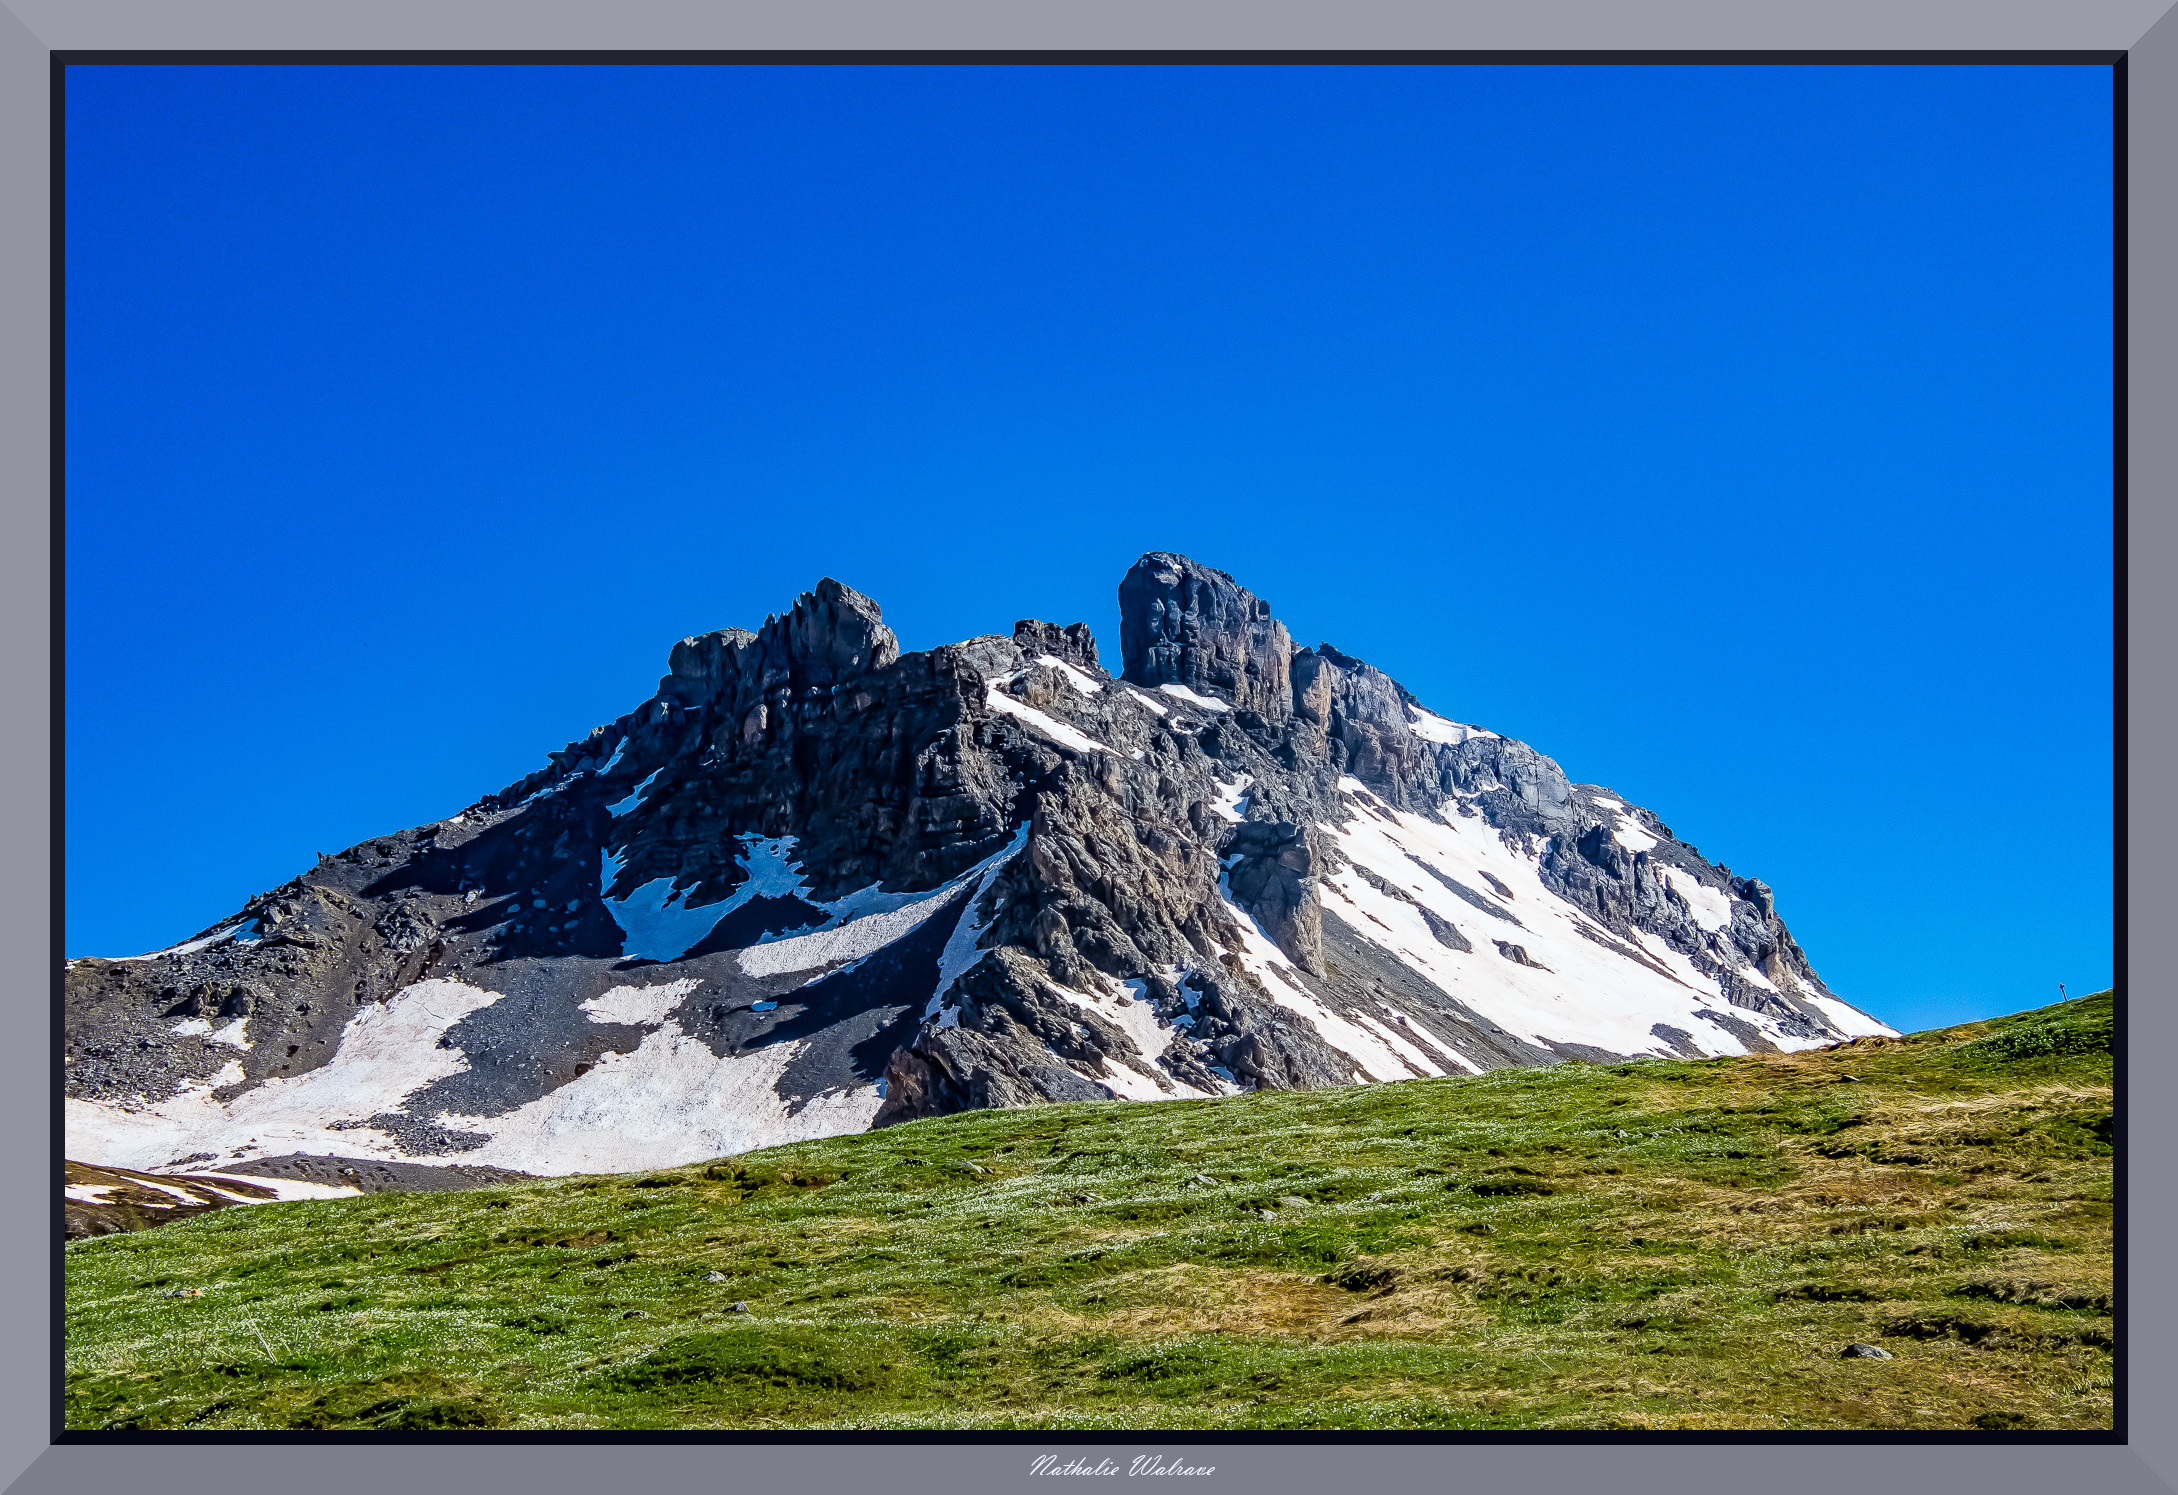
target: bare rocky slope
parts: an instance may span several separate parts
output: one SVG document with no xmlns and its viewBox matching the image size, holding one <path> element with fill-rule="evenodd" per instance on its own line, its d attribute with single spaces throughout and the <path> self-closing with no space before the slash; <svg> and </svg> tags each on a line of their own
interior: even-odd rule
<svg viewBox="0 0 2178 1495">
<path fill-rule="evenodd" d="M 1768 887 L 1707 862 L 1648 811 L 1566 775 L 1528 745 L 1433 714 L 1388 675 L 1328 645 L 1297 649 L 1267 605 L 1222 572 L 1158 552 L 1138 561 L 1120 585 L 1122 670 L 1111 676 L 1087 627 L 1024 621 L 1005 634 L 903 655 L 872 601 L 830 579 L 753 633 L 735 628 L 680 641 L 652 699 L 452 818 L 352 846 L 167 952 L 69 962 L 65 976 L 69 1156 L 142 1170 L 311 1157 L 553 1173 L 657 1166 L 963 1109 L 1322 1086 L 1641 1054 L 1695 1056 L 1799 1048 L 1890 1030 L 1829 993 L 1776 913 Z"/>
</svg>

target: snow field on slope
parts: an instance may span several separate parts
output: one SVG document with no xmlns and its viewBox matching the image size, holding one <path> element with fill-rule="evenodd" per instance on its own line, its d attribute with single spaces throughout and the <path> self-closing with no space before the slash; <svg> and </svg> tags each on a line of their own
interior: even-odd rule
<svg viewBox="0 0 2178 1495">
<path fill-rule="evenodd" d="M 608 813 L 612 818 L 620 818 L 636 808 L 651 785 L 665 769 L 661 766 L 636 785 L 628 795 L 607 807 Z"/>
<path fill-rule="evenodd" d="M 191 1171 L 172 1176 L 201 1184 L 238 1204 L 246 1204 L 354 1197 L 363 1192 L 356 1186 L 319 1184 L 315 1182 L 240 1174 L 229 1175 Z M 218 1187 L 221 1183 L 252 1186 L 272 1191 L 275 1197 L 270 1201 Z"/>
<path fill-rule="evenodd" d="M 615 987 L 580 1004 L 579 1010 L 593 1022 L 632 1025 L 649 1027 L 663 1023 L 668 1013 L 701 984 L 696 978 L 684 978 L 655 985 L 624 985 Z"/>
<path fill-rule="evenodd" d="M 805 877 L 789 858 L 797 838 L 790 836 L 772 838 L 744 835 L 736 860 L 746 874 L 743 882 L 723 901 L 690 907 L 687 900 L 699 892 L 701 883 L 676 891 L 671 877 L 661 877 L 642 884 L 620 900 L 606 895 L 625 860 L 609 848 L 601 849 L 600 897 L 625 935 L 622 955 L 671 962 L 695 946 L 727 915 L 758 896 L 776 897 L 799 896 L 806 887 Z"/>
<path fill-rule="evenodd" d="M 1428 741 L 1457 746 L 1470 739 L 1493 739 L 1499 735 L 1481 728 L 1454 722 L 1418 707 L 1409 706 L 1407 710 L 1410 729 Z"/>
<path fill-rule="evenodd" d="M 1060 673 L 1075 690 L 1083 695 L 1094 696 L 1105 688 L 1106 682 L 1098 680 L 1076 667 L 1051 654 L 1042 654 L 1034 662 L 1046 666 Z"/>
<path fill-rule="evenodd" d="M 1733 899 L 1725 891 L 1702 884 L 1689 872 L 1660 863 L 1655 868 L 1664 881 L 1686 901 L 1696 926 L 1706 933 L 1716 934 L 1731 926 Z M 1895 1036 L 1899 1032 L 1840 1000 L 1804 987 L 1794 994 L 1814 1005 L 1845 1036 Z M 1636 941 L 1644 952 L 1671 967 L 1678 978 L 1706 990 L 1715 983 L 1694 970 L 1685 957 L 1656 938 L 1636 933 Z M 1614 826 L 1614 840 L 1631 851 L 1652 850 L 1656 839 L 1622 821 Z M 1628 806 L 1592 788 L 1589 793 L 1600 811 L 1615 816 L 1625 816 Z M 1739 978 L 1769 991 L 1785 993 L 1759 971 L 1750 967 L 1738 971 Z"/>
<path fill-rule="evenodd" d="M 1881 1022 L 1838 999 L 1803 989 L 1800 995 L 1825 1015 L 1833 1025 L 1850 1037 L 1873 1036 L 1899 1036 L 1900 1031 Z"/>
<path fill-rule="evenodd" d="M 1368 1013 L 1354 1012 L 1351 1018 L 1374 1033 L 1389 1047 L 1423 1076 L 1454 1072 L 1445 1067 L 1443 1061 L 1427 1052 L 1407 1034 L 1400 1032 L 1384 1020 Z M 1463 1065 L 1467 1072 L 1479 1072 L 1479 1066 Z"/>
<path fill-rule="evenodd" d="M 1416 1077 L 1396 1050 L 1374 1033 L 1329 1010 L 1310 993 L 1291 964 L 1246 910 L 1235 904 L 1221 878 L 1220 896 L 1240 931 L 1242 947 L 1237 953 L 1245 966 L 1257 976 L 1274 1002 L 1300 1015 L 1329 1044 L 1354 1060 L 1369 1079 L 1379 1081 L 1401 1080 Z M 1423 1074 L 1449 1073 L 1440 1065 L 1426 1066 Z"/>
<path fill-rule="evenodd" d="M 1136 979 L 1091 993 L 1046 981 L 1047 990 L 1076 1006 L 1092 1012 L 1124 1033 L 1145 1062 L 1156 1068 L 1156 1060 L 1180 1034 L 1174 1026 L 1162 1020 L 1146 998 L 1146 982 Z M 1203 1098 L 1232 1091 L 1202 1091 L 1165 1072 L 1169 1090 L 1117 1059 L 1106 1058 L 1095 1078 L 1127 1100 L 1157 1100 L 1179 1098 Z"/>
<path fill-rule="evenodd" d="M 1029 824 L 1024 820 L 1006 846 L 931 891 L 919 893 L 887 893 L 874 883 L 827 903 L 806 899 L 828 916 L 829 922 L 815 931 L 775 938 L 768 936 L 739 954 L 739 964 L 746 973 L 760 977 L 804 970 L 829 972 L 835 964 L 863 959 L 917 929 L 966 884 L 976 882 L 978 897 L 992 875 L 1026 845 Z"/>
<path fill-rule="evenodd" d="M 237 1017 L 216 1031 L 208 1020 L 200 1018 L 185 1019 L 173 1025 L 169 1031 L 180 1036 L 202 1036 L 213 1042 L 245 1051 L 251 1047 L 246 1035 L 246 1017 Z"/>
<path fill-rule="evenodd" d="M 177 1186 L 160 1183 L 148 1178 L 140 1178 L 133 1181 L 144 1187 L 171 1196 L 176 1205 L 196 1205 L 204 1202 L 190 1192 Z M 152 1207 L 175 1207 L 172 1205 L 156 1205 Z"/>
<path fill-rule="evenodd" d="M 921 926 L 958 886 L 950 885 L 900 908 L 870 914 L 812 932 L 763 941 L 742 951 L 737 958 L 742 969 L 752 976 L 762 977 L 797 971 L 825 971 L 835 964 L 862 959 Z"/>
<path fill-rule="evenodd" d="M 816 1096 L 795 1115 L 771 1087 L 807 1041 L 790 1040 L 724 1059 L 666 1019 L 629 1054 L 607 1053 L 574 1081 L 502 1117 L 429 1117 L 453 1129 L 484 1132 L 490 1141 L 455 1158 L 541 1174 L 636 1170 L 867 1128 L 880 1101 L 875 1084 Z M 469 1067 L 461 1051 L 436 1046 L 453 1023 L 500 998 L 457 981 L 432 979 L 352 1018 L 330 1063 L 301 1077 L 269 1080 L 223 1106 L 209 1097 L 213 1084 L 199 1084 L 140 1112 L 71 1098 L 66 1105 L 67 1154 L 115 1166 L 149 1170 L 188 1150 L 262 1156 L 299 1152 L 439 1163 L 438 1156 L 411 1157 L 396 1141 L 370 1128 L 333 1127 L 389 1108 L 421 1086 Z M 592 1021 L 646 1020 L 698 985 L 685 979 L 650 988 L 621 987 L 585 1005 Z M 232 1064 L 213 1083 L 231 1085 L 244 1077 Z"/>
<path fill-rule="evenodd" d="M 1692 875 L 1667 865 L 1658 868 L 1666 881 L 1688 904 L 1695 922 L 1703 931 L 1713 933 L 1728 927 L 1731 921 L 1731 899 L 1725 892 L 1697 882 Z"/>
<path fill-rule="evenodd" d="M 1808 1048 L 1821 1042 L 1782 1035 L 1758 1015 L 1729 1008 L 1714 982 L 1697 974 L 1683 956 L 1666 964 L 1677 980 L 1613 953 L 1579 933 L 1583 924 L 1617 943 L 1626 942 L 1542 885 L 1537 859 L 1515 853 L 1482 818 L 1452 815 L 1447 825 L 1381 806 L 1354 780 L 1341 781 L 1357 813 L 1334 834 L 1342 853 L 1458 926 L 1476 948 L 1465 954 L 1438 943 L 1415 910 L 1378 892 L 1349 868 L 1325 880 L 1326 906 L 1490 1022 L 1533 1041 L 1579 1042 L 1629 1054 L 1669 1052 L 1650 1028 L 1661 1022 L 1691 1034 L 1696 1047 L 1711 1055 L 1743 1053 L 1744 1045 L 1698 1013 L 1706 1009 L 1752 1023 L 1782 1049 Z M 1413 856 L 1469 887 L 1485 886 L 1485 870 L 1514 891 L 1513 909 L 1525 927 L 1518 929 L 1482 915 L 1413 863 Z M 1499 956 L 1492 939 L 1520 945 L 1546 972 Z M 1642 952 L 1655 956 L 1663 942 L 1640 940 Z"/>
<path fill-rule="evenodd" d="M 1388 1003 L 1383 1003 L 1391 1024 L 1397 1024 L 1397 1031 L 1430 1049 L 1447 1061 L 1459 1066 L 1470 1073 L 1483 1073 L 1481 1066 L 1454 1047 L 1450 1047 L 1407 1014 L 1400 1012 Z"/>
<path fill-rule="evenodd" d="M 258 921 L 253 918 L 238 921 L 198 938 L 157 951 L 145 954 L 107 958 L 112 963 L 123 963 L 149 960 L 165 956 L 191 954 L 231 940 L 238 945 L 249 946 L 260 942 L 257 931 Z"/>
<path fill-rule="evenodd" d="M 1225 702 L 1199 693 L 1179 683 L 1166 683 L 1157 687 L 1161 692 L 1202 709 L 1216 713 L 1226 713 L 1231 709 Z"/>
<path fill-rule="evenodd" d="M 880 1099 L 876 1084 L 818 1096 L 795 1115 L 769 1087 L 807 1042 L 781 1041 L 744 1055 L 719 1058 L 667 1016 L 702 983 L 686 978 L 648 985 L 622 984 L 583 1002 L 580 1009 L 591 1021 L 649 1028 L 634 1053 L 604 1055 L 586 1074 L 504 1116 L 425 1118 L 455 1129 L 485 1132 L 492 1140 L 457 1159 L 545 1173 L 660 1166 L 868 1127 Z M 408 1160 L 400 1144 L 371 1128 L 331 1127 L 388 1109 L 420 1087 L 469 1068 L 465 1054 L 437 1045 L 449 1027 L 500 996 L 451 979 L 418 983 L 351 1018 L 328 1064 L 299 1077 L 269 1080 L 222 1106 L 208 1091 L 244 1079 L 238 1064 L 154 1107 L 136 1110 L 77 1100 L 67 1102 L 69 1155 L 122 1167 L 153 1168 L 186 1151 L 272 1156 L 292 1151 Z M 776 971 L 864 956 L 917 928 L 966 883 L 978 892 L 1027 844 L 1025 822 L 1003 848 L 931 894 L 887 894 L 868 887 L 826 906 L 850 922 L 818 935 L 753 947 L 744 957 L 778 951 Z M 784 838 L 752 847 L 759 889 L 801 885 Z M 980 928 L 970 916 L 941 957 L 940 991 L 984 953 L 973 948 Z"/>
<path fill-rule="evenodd" d="M 795 1115 L 775 1087 L 807 1040 L 774 1042 L 742 1055 L 719 1056 L 669 1019 L 629 1053 L 605 1053 L 587 1073 L 508 1114 L 490 1117 L 444 1116 L 447 1127 L 491 1133 L 491 1140 L 458 1160 L 553 1175 L 588 1172 L 625 1172 L 684 1164 L 743 1151 L 868 1129 L 881 1100 L 876 1084 L 816 1095 Z"/>
<path fill-rule="evenodd" d="M 1112 753 L 1113 749 L 1066 724 L 1013 698 L 995 681 L 986 687 L 986 702 L 992 709 L 1016 718 L 1040 734 L 1055 742 L 1081 753 Z"/>
<path fill-rule="evenodd" d="M 926 1020 L 937 1018 L 939 1028 L 958 1027 L 958 1008 L 943 1001 L 955 981 L 982 960 L 989 952 L 978 947 L 978 941 L 989 926 L 979 906 L 992 881 L 1026 844 L 1030 824 L 1024 820 L 1007 848 L 983 864 L 967 906 L 941 953 L 937 981 L 921 1016 Z"/>
<path fill-rule="evenodd" d="M 438 1040 L 459 1020 L 500 999 L 500 994 L 439 977 L 406 987 L 383 1004 L 371 1004 L 349 1020 L 329 1063 L 300 1076 L 269 1079 L 222 1105 L 210 1091 L 245 1079 L 239 1062 L 232 1062 L 209 1082 L 193 1082 L 162 1102 L 136 1109 L 71 1098 L 65 1102 L 64 1131 L 68 1154 L 83 1161 L 150 1170 L 187 1151 L 272 1156 L 295 1152 L 403 1159 L 408 1155 L 372 1128 L 333 1128 L 332 1123 L 357 1120 L 387 1109 L 421 1086 L 466 1070 L 467 1058 L 456 1048 L 438 1048 Z"/>
</svg>

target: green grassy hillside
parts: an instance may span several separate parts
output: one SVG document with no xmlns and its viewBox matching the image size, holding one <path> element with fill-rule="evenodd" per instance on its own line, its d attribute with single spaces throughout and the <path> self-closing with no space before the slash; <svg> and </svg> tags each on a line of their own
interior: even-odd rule
<svg viewBox="0 0 2178 1495">
<path fill-rule="evenodd" d="M 1075 1428 L 2109 1428 L 2111 1420 L 2112 1002 L 2106 994 L 1993 1022 L 1803 1055 L 1554 1068 L 1332 1091 L 973 1113 L 645 1175 L 554 1180 L 488 1191 L 258 1206 L 67 1245 L 67 1423 L 78 1428 L 1070 1427 Z M 1839 1359 L 1855 1340 L 1886 1348 L 1894 1359 Z"/>
</svg>

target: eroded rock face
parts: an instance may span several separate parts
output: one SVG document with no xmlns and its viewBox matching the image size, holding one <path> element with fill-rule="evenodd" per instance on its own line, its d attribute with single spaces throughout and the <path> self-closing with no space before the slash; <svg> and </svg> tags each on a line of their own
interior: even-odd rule
<svg viewBox="0 0 2178 1495">
<path fill-rule="evenodd" d="M 1222 846 L 1227 856 L 1227 884 L 1235 903 L 1253 917 L 1273 943 L 1296 965 L 1313 976 L 1324 976 L 1321 912 L 1314 874 L 1321 854 L 1312 846 L 1306 827 L 1285 821 L 1247 821 L 1232 827 Z"/>
<path fill-rule="evenodd" d="M 1129 570 L 1119 589 L 1124 679 L 1149 688 L 1172 683 L 1229 702 L 1235 710 L 1276 725 L 1291 716 L 1293 646 L 1283 624 L 1271 616 L 1269 606 L 1224 573 L 1168 552 L 1144 556 Z"/>
<path fill-rule="evenodd" d="M 1093 634 L 1086 624 L 1076 623 L 1065 627 L 1032 619 L 1017 622 L 1013 640 L 1028 658 L 1053 657 L 1095 676 L 1102 677 L 1106 674 L 1099 662 L 1098 648 Z"/>
<path fill-rule="evenodd" d="M 1154 552 L 1120 583 L 1122 678 L 1106 673 L 1088 627 L 1040 622 L 904 656 L 873 601 L 829 578 L 778 617 L 681 641 L 653 697 L 451 820 L 358 844 L 249 904 L 219 927 L 152 958 L 72 961 L 67 974 L 68 1091 L 114 1164 L 321 1154 L 551 1172 L 650 1166 L 967 1108 L 1342 1084 L 1583 1058 L 1795 1047 L 1880 1028 L 1829 994 L 1777 916 L 1768 887 L 1709 864 L 1655 818 L 1516 741 L 1433 714 L 1387 674 L 1327 644 L 1297 650 L 1265 604 L 1220 571 Z"/>
</svg>

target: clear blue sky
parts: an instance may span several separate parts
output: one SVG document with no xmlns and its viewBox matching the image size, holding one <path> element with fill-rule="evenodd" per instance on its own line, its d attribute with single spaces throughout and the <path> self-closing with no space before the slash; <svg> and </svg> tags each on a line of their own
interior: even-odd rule
<svg viewBox="0 0 2178 1495">
<path fill-rule="evenodd" d="M 1774 885 L 1782 913 L 1834 988 L 1905 1028 L 2018 1009 L 2108 983 L 2111 968 L 2111 86 L 2107 68 L 73 68 L 67 90 L 68 953 L 121 954 L 170 944 L 356 839 L 445 816 L 647 697 L 680 636 L 760 620 L 828 573 L 876 597 L 909 649 L 1044 619 L 1089 622 L 1116 657 L 1115 584 L 1139 552 L 1173 548 L 1235 573 L 1292 627 L 1385 667 L 1439 711 L 1514 735 L 1647 806 L 1710 857 Z"/>
</svg>

